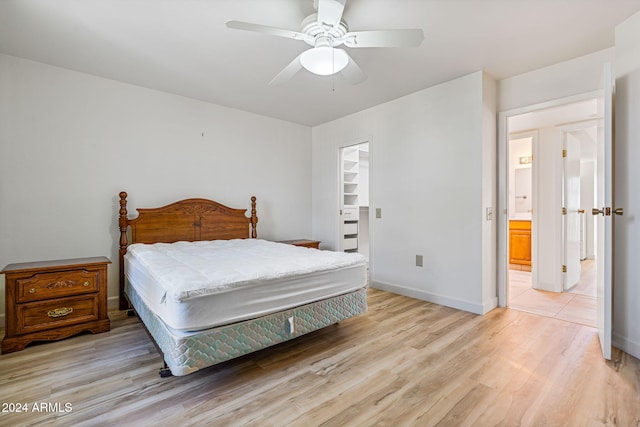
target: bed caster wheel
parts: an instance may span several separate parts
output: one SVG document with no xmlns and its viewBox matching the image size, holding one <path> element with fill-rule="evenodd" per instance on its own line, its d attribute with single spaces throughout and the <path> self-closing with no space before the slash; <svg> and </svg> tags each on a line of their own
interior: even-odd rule
<svg viewBox="0 0 640 427">
<path fill-rule="evenodd" d="M 159 373 L 160 377 L 165 378 L 173 376 L 171 370 L 168 368 L 163 368 L 159 370 Z"/>
<path fill-rule="evenodd" d="M 127 309 L 126 315 L 129 317 L 134 317 L 135 315 L 135 314 L 134 310 L 130 309 L 128 311 Z"/>
</svg>

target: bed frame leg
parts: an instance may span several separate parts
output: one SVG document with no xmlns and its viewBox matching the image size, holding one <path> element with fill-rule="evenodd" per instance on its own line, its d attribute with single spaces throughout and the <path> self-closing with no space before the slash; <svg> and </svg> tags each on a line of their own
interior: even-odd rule
<svg viewBox="0 0 640 427">
<path fill-rule="evenodd" d="M 160 377 L 164 378 L 174 376 L 166 363 L 167 362 L 163 362 L 164 367 L 160 369 L 159 372 Z"/>
<path fill-rule="evenodd" d="M 126 311 L 126 315 L 129 317 L 133 317 L 137 315 L 136 314 L 133 309 L 130 309 Z"/>
</svg>

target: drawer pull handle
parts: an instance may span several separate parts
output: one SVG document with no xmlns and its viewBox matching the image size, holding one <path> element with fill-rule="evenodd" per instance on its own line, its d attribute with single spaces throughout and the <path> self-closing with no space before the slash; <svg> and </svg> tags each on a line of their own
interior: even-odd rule
<svg viewBox="0 0 640 427">
<path fill-rule="evenodd" d="M 87 281 L 86 280 L 83 284 L 84 287 L 88 287 L 89 286 L 89 282 Z"/>
<path fill-rule="evenodd" d="M 61 307 L 63 308 L 58 308 L 48 311 L 48 316 L 52 318 L 55 318 L 67 316 L 73 312 L 73 308 L 71 307 Z"/>
<path fill-rule="evenodd" d="M 36 289 L 34 288 L 30 288 L 29 291 L 30 294 L 32 294 L 36 293 Z"/>
</svg>

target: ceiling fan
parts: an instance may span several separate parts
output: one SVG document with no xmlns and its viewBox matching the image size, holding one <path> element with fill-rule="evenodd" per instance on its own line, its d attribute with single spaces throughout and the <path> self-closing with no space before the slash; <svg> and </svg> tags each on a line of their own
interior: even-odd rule
<svg viewBox="0 0 640 427">
<path fill-rule="evenodd" d="M 342 18 L 346 0 L 314 0 L 317 12 L 307 17 L 301 22 L 301 32 L 257 24 L 232 20 L 225 24 L 230 28 L 258 32 L 303 41 L 313 47 L 306 50 L 299 55 L 271 80 L 270 85 L 277 85 L 285 83 L 303 68 L 315 74 L 322 75 L 331 75 L 339 72 L 349 81 L 354 84 L 360 83 L 367 78 L 365 74 L 345 50 L 337 47 L 342 45 L 351 48 L 392 47 L 414 47 L 420 45 L 424 38 L 423 29 L 410 29 L 355 31 L 350 32 L 346 23 Z"/>
</svg>

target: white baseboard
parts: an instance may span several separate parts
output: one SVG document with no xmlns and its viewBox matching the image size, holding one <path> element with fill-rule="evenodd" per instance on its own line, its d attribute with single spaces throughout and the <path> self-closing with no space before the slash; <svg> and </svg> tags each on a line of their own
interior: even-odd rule
<svg viewBox="0 0 640 427">
<path fill-rule="evenodd" d="M 496 297 L 490 298 L 489 301 L 485 301 L 483 304 L 483 310 L 484 310 L 481 314 L 485 314 L 494 309 L 498 307 L 498 300 L 497 295 Z"/>
<path fill-rule="evenodd" d="M 372 281 L 371 287 L 430 302 L 477 314 L 484 314 L 497 306 L 497 298 L 485 304 L 479 304 L 469 301 L 431 293 L 406 287 L 400 285 L 377 281 Z"/>
<path fill-rule="evenodd" d="M 614 332 L 612 334 L 612 343 L 614 347 L 618 348 L 632 356 L 640 359 L 640 343 L 633 341 L 618 334 Z"/>
<path fill-rule="evenodd" d="M 119 310 L 119 296 L 111 296 L 107 298 L 107 301 L 108 311 L 112 311 Z"/>
</svg>

